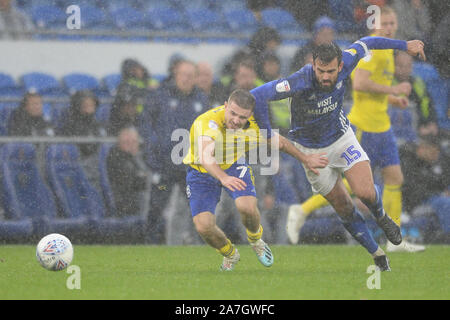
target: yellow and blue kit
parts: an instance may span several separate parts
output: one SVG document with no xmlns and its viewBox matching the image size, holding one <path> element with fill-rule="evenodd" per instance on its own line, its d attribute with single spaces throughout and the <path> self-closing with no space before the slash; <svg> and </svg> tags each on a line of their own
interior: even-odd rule
<svg viewBox="0 0 450 320">
<path fill-rule="evenodd" d="M 200 162 L 198 142 L 199 137 L 205 136 L 213 139 L 215 144 L 215 151 L 214 156 L 219 166 L 223 170 L 229 175 L 237 177 L 243 180 L 247 185 L 246 189 L 241 191 L 236 191 L 226 190 L 233 199 L 243 196 L 256 196 L 252 168 L 246 163 L 245 158 L 246 153 L 251 150 L 256 148 L 259 142 L 263 139 L 260 135 L 260 129 L 252 115 L 249 119 L 247 124 L 243 129 L 235 130 L 227 130 L 225 124 L 225 106 L 219 106 L 200 115 L 193 123 L 190 130 L 190 148 L 188 154 L 182 162 L 188 166 L 186 181 L 187 184 L 186 191 L 190 204 L 192 216 L 205 211 L 215 213 L 215 209 L 220 199 L 222 189 L 222 185 L 217 179 L 210 175 Z"/>
</svg>

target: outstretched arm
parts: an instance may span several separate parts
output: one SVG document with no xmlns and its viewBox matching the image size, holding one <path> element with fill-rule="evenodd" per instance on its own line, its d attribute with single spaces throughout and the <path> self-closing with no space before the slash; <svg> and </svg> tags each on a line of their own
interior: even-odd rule
<svg viewBox="0 0 450 320">
<path fill-rule="evenodd" d="M 370 50 L 395 49 L 405 51 L 412 56 L 420 58 L 425 61 L 426 57 L 424 51 L 424 45 L 422 41 L 418 40 L 414 40 L 408 41 L 392 39 L 381 37 L 375 37 L 369 36 L 356 41 L 347 49 L 343 51 L 344 70 L 349 74 L 351 73 L 358 63 L 360 59 L 370 56 Z"/>
<path fill-rule="evenodd" d="M 326 167 L 328 164 L 328 160 L 325 153 L 305 154 L 293 145 L 288 139 L 281 135 L 274 133 L 271 139 L 277 139 L 278 149 L 292 156 L 304 164 L 305 167 L 310 170 L 317 175 L 319 175 L 319 171 L 316 169 Z"/>
</svg>

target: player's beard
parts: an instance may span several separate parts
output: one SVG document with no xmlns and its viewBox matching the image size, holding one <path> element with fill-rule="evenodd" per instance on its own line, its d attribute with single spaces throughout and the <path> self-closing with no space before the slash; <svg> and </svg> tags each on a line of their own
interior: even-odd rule
<svg viewBox="0 0 450 320">
<path fill-rule="evenodd" d="M 325 86 L 320 81 L 319 86 L 321 90 L 321 91 L 328 92 L 330 92 L 334 90 L 337 80 L 337 78 L 335 81 L 331 81 L 327 82 Z"/>
</svg>

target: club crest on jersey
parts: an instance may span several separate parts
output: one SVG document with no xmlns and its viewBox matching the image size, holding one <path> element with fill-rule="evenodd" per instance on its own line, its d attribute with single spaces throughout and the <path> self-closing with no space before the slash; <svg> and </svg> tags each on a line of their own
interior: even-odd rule
<svg viewBox="0 0 450 320">
<path fill-rule="evenodd" d="M 341 89 L 341 88 L 343 84 L 343 82 L 341 81 L 339 81 L 336 86 L 337 89 Z"/>
<path fill-rule="evenodd" d="M 276 91 L 280 93 L 285 92 L 289 92 L 290 90 L 290 86 L 288 81 L 286 80 L 284 80 L 276 85 Z"/>
<path fill-rule="evenodd" d="M 213 130 L 218 129 L 218 125 L 214 120 L 210 120 L 208 124 L 209 128 L 213 129 L 215 129 Z"/>
</svg>

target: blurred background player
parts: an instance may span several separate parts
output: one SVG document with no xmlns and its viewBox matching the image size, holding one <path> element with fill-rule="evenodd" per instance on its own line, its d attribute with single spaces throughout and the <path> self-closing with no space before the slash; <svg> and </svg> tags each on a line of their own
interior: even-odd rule
<svg viewBox="0 0 450 320">
<path fill-rule="evenodd" d="M 389 104 L 403 109 L 408 107 L 409 102 L 407 97 L 411 94 L 411 84 L 406 80 L 396 85 L 392 85 L 395 70 L 393 50 L 377 50 L 371 52 L 371 57 L 369 61 L 361 60 L 356 67 L 352 75 L 353 91 L 353 105 L 348 117 L 355 129 L 355 134 L 371 160 L 372 167 L 380 167 L 384 183 L 383 194 L 383 204 L 388 215 L 400 226 L 402 210 L 402 191 L 403 175 L 401 169 L 399 155 L 388 112 Z M 381 8 L 381 28 L 374 30 L 373 36 L 381 36 L 394 39 L 397 29 L 397 15 L 392 8 L 385 6 Z M 412 252 L 425 250 L 423 246 L 410 244 L 406 240 L 396 247 L 388 240 L 387 245 L 387 251 L 405 251 Z"/>
</svg>

